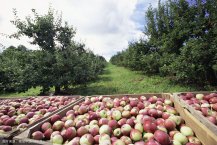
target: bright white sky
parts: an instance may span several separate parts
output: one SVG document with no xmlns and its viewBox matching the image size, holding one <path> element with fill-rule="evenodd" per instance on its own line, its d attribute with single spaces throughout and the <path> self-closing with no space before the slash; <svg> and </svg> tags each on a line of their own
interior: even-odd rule
<svg viewBox="0 0 217 145">
<path fill-rule="evenodd" d="M 16 8 L 18 12 L 18 16 L 22 19 L 31 14 L 31 9 L 34 8 L 40 14 L 44 14 L 48 11 L 49 3 L 56 11 L 62 12 L 63 16 L 63 20 L 74 26 L 77 30 L 77 33 L 75 39 L 82 42 L 86 44 L 86 47 L 92 50 L 96 54 L 102 55 L 108 60 L 113 55 L 122 50 L 127 48 L 128 42 L 139 39 L 141 37 L 145 37 L 142 32 L 143 30 L 145 18 L 144 19 L 145 13 L 150 3 L 153 7 L 157 7 L 158 0 L 6 0 L 1 2 L 0 11 L 0 33 L 7 34 L 11 34 L 16 32 L 16 28 L 10 22 L 10 20 L 13 20 L 13 14 L 12 9 Z M 0 35 L 0 43 L 7 47 L 11 45 L 17 46 L 17 45 L 21 44 L 31 49 L 37 49 L 37 46 L 33 46 L 29 44 L 29 40 L 27 38 L 23 38 L 19 40 L 14 39 L 10 39 Z M 0 47 L 1 50 L 1 44 Z"/>
</svg>

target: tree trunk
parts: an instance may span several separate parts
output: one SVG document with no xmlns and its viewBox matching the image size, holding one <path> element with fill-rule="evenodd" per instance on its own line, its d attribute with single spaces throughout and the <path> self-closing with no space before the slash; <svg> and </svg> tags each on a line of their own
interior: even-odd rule
<svg viewBox="0 0 217 145">
<path fill-rule="evenodd" d="M 60 93 L 60 86 L 55 86 L 55 95 L 56 95 Z"/>
</svg>

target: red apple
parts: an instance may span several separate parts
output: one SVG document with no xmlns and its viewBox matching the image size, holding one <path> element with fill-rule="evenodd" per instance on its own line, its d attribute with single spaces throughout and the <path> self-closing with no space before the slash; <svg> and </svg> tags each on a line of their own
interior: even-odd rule
<svg viewBox="0 0 217 145">
<path fill-rule="evenodd" d="M 83 126 L 79 127 L 81 128 L 78 128 L 77 132 L 77 136 L 82 137 L 80 136 L 84 136 L 83 135 L 88 133 L 88 129 Z"/>
<path fill-rule="evenodd" d="M 48 128 L 44 133 L 44 135 L 45 139 L 49 140 L 51 136 L 51 135 L 53 132 L 54 131 L 50 128 Z"/>
<path fill-rule="evenodd" d="M 154 133 L 157 128 L 156 124 L 151 121 L 147 120 L 149 121 L 145 121 L 143 124 L 143 127 L 145 132 L 149 132 Z"/>
<path fill-rule="evenodd" d="M 52 116 L 50 120 L 50 121 L 52 124 L 61 119 L 61 117 L 60 116 L 55 114 L 55 115 Z"/>
<path fill-rule="evenodd" d="M 41 128 L 42 132 L 44 132 L 48 129 L 52 127 L 53 126 L 49 123 L 51 122 L 46 122 L 42 124 Z"/>
<path fill-rule="evenodd" d="M 164 123 L 164 125 L 166 128 L 166 129 L 170 131 L 175 129 L 176 127 L 176 123 L 171 119 L 166 119 Z"/>
<path fill-rule="evenodd" d="M 118 122 L 115 120 L 109 120 L 108 125 L 113 129 L 114 129 L 118 127 Z"/>
<path fill-rule="evenodd" d="M 36 140 L 42 140 L 44 137 L 43 133 L 39 131 L 37 131 L 32 134 L 32 138 Z"/>
<path fill-rule="evenodd" d="M 158 131 L 155 131 L 154 136 L 155 140 L 157 141 L 162 145 L 166 145 L 170 144 L 170 140 L 168 134 L 165 132 L 160 130 L 156 130 Z"/>
</svg>

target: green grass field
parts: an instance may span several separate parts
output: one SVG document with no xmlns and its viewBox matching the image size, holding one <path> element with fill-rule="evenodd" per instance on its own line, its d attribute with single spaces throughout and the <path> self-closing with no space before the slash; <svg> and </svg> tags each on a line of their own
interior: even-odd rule
<svg viewBox="0 0 217 145">
<path fill-rule="evenodd" d="M 104 94 L 108 94 L 137 93 L 146 93 L 151 92 L 149 93 L 165 92 L 169 92 L 190 91 L 195 91 L 197 90 L 193 87 L 187 86 L 183 86 L 170 82 L 169 79 L 163 77 L 155 76 L 147 76 L 142 74 L 138 72 L 131 71 L 127 69 L 122 67 L 118 67 L 111 64 L 108 64 L 103 74 L 98 77 L 100 78 L 96 81 L 88 84 L 86 87 L 82 86 L 78 86 L 72 89 L 71 88 L 70 94 L 91 95 L 100 94 L 98 95 Z M 27 92 L 23 93 L 17 93 L 1 94 L 0 97 L 15 97 L 39 95 L 40 89 L 39 87 L 35 89 L 29 89 Z"/>
</svg>

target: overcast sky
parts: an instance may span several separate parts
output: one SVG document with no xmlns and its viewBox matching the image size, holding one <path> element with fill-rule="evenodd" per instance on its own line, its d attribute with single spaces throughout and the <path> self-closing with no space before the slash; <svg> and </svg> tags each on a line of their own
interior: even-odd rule
<svg viewBox="0 0 217 145">
<path fill-rule="evenodd" d="M 17 30 L 10 22 L 10 20 L 13 20 L 13 16 L 12 9 L 16 8 L 18 12 L 18 17 L 23 18 L 31 14 L 31 9 L 34 8 L 40 14 L 45 14 L 47 11 L 50 4 L 56 10 L 63 13 L 63 20 L 67 21 L 71 25 L 72 25 L 77 29 L 76 40 L 80 41 L 86 44 L 86 47 L 92 50 L 96 54 L 104 56 L 107 60 L 113 55 L 122 50 L 127 48 L 128 42 L 139 39 L 141 37 L 145 37 L 142 32 L 143 30 L 145 18 L 144 17 L 145 12 L 151 3 L 153 7 L 157 7 L 158 0 L 8 0 L 1 2 L 0 11 L 0 33 L 7 34 L 11 34 Z M 20 44 L 24 45 L 29 48 L 33 49 L 37 49 L 37 46 L 30 46 L 28 38 L 23 38 L 20 40 L 6 38 L 5 36 L 0 35 L 0 43 L 7 47 L 11 45 L 16 46 Z"/>
</svg>

